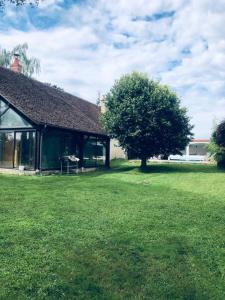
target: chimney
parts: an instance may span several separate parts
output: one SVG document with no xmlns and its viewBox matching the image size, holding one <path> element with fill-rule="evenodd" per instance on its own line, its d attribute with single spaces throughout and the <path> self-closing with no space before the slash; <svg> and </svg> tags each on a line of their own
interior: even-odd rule
<svg viewBox="0 0 225 300">
<path fill-rule="evenodd" d="M 22 69 L 22 65 L 20 64 L 19 55 L 20 54 L 14 54 L 14 60 L 12 64 L 10 65 L 10 69 L 15 72 L 17 73 L 21 73 Z"/>
</svg>

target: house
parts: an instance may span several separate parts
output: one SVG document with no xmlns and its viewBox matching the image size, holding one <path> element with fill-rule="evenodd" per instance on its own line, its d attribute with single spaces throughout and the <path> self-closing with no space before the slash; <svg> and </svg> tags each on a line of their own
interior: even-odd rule
<svg viewBox="0 0 225 300">
<path fill-rule="evenodd" d="M 169 156 L 169 160 L 173 160 L 192 161 L 204 161 L 208 160 L 208 152 L 207 147 L 210 141 L 208 140 L 210 139 L 193 139 L 187 146 L 185 150 L 182 151 L 182 155 L 171 155 Z"/>
<path fill-rule="evenodd" d="M 18 59 L 16 56 L 10 70 L 0 67 L 0 168 L 9 169 L 23 169 L 32 171 L 57 170 L 61 168 L 62 160 L 66 157 L 73 157 L 77 158 L 79 168 L 89 168 L 108 167 L 110 154 L 110 140 L 99 121 L 100 111 L 99 107 L 89 102 L 65 92 L 60 89 L 27 77 L 20 73 L 21 67 Z"/>
</svg>

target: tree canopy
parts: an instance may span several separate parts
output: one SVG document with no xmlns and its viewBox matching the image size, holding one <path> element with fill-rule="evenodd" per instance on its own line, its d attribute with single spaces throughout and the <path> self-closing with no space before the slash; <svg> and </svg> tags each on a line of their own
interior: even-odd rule
<svg viewBox="0 0 225 300">
<path fill-rule="evenodd" d="M 167 86 L 149 79 L 145 74 L 134 72 L 130 74 L 122 76 L 105 96 L 105 103 L 107 110 L 102 116 L 102 121 L 105 128 L 112 138 L 117 138 L 120 144 L 127 152 L 131 151 L 137 157 L 141 159 L 142 167 L 145 167 L 147 159 L 156 155 L 161 155 L 178 154 L 183 150 L 190 140 L 192 136 L 191 130 L 194 127 L 190 125 L 186 110 L 180 106 L 180 101 L 176 94 Z"/>
<path fill-rule="evenodd" d="M 16 6 L 20 6 L 26 4 L 35 5 L 39 3 L 39 0 L 0 0 L 0 8 L 2 8 L 7 4 L 11 4 L 9 3 L 16 5 Z"/>
<path fill-rule="evenodd" d="M 40 71 L 40 61 L 36 58 L 32 57 L 28 57 L 27 52 L 28 48 L 28 44 L 25 43 L 21 45 L 18 45 L 15 47 L 10 51 L 9 51 L 5 49 L 0 49 L 0 66 L 6 67 L 6 68 L 10 67 L 14 54 L 19 54 L 21 63 L 22 65 L 22 73 L 27 76 L 30 77 L 35 74 L 38 74 Z"/>
<path fill-rule="evenodd" d="M 221 122 L 217 127 L 213 134 L 214 139 L 216 144 L 221 147 L 225 147 L 225 120 Z"/>
<path fill-rule="evenodd" d="M 211 154 L 215 159 L 219 168 L 225 168 L 225 120 L 219 124 L 213 132 L 210 143 L 208 149 Z"/>
</svg>

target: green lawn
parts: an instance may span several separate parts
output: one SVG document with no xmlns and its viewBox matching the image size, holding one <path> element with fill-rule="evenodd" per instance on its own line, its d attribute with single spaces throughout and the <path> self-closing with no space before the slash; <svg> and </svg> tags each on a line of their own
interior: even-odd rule
<svg viewBox="0 0 225 300">
<path fill-rule="evenodd" d="M 169 299 L 173 300 L 178 299 L 225 299 L 225 172 L 219 172 L 214 166 L 170 164 L 152 164 L 146 173 L 141 173 L 134 164 L 125 162 L 109 171 L 72 176 L 25 177 L 0 175 L 0 299 L 116 299 Z"/>
</svg>

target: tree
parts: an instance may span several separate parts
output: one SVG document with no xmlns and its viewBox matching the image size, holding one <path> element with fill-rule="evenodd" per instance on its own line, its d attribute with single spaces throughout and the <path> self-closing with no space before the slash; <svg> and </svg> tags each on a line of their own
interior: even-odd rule
<svg viewBox="0 0 225 300">
<path fill-rule="evenodd" d="M 186 109 L 180 107 L 180 101 L 175 93 L 171 91 L 169 87 L 149 79 L 145 74 L 134 72 L 130 74 L 122 76 L 120 80 L 116 81 L 114 85 L 105 97 L 105 103 L 107 110 L 102 116 L 102 121 L 105 128 L 111 137 L 118 139 L 121 147 L 129 153 L 129 150 L 141 159 L 141 167 L 144 168 L 148 158 L 161 154 L 165 155 L 181 153 L 192 137 L 191 129 L 194 127 L 189 124 L 189 119 L 186 113 Z"/>
<path fill-rule="evenodd" d="M 215 159 L 219 168 L 225 168 L 225 121 L 222 121 L 216 128 L 213 133 L 211 139 L 208 149 L 211 154 Z"/>
<path fill-rule="evenodd" d="M 225 147 L 225 120 L 223 121 L 219 124 L 214 132 L 213 136 L 216 144 L 221 147 Z"/>
<path fill-rule="evenodd" d="M 11 4 L 9 3 L 16 5 L 16 6 L 20 6 L 26 4 L 35 5 L 39 3 L 39 0 L 28 0 L 30 1 L 26 0 L 0 0 L 0 9 L 4 7 L 6 7 L 4 6 L 8 3 Z"/>
<path fill-rule="evenodd" d="M 40 71 L 40 62 L 37 58 L 31 57 L 29 58 L 27 55 L 28 45 L 25 43 L 21 45 L 18 45 L 11 50 L 13 51 L 9 51 L 5 49 L 0 50 L 0 66 L 6 67 L 6 68 L 10 67 L 14 54 L 19 54 L 21 63 L 22 65 L 22 73 L 27 76 L 30 77 L 34 74 L 38 74 Z"/>
<path fill-rule="evenodd" d="M 61 92 L 64 92 L 64 89 L 54 84 L 49 83 L 45 83 L 46 85 L 57 90 Z"/>
</svg>

